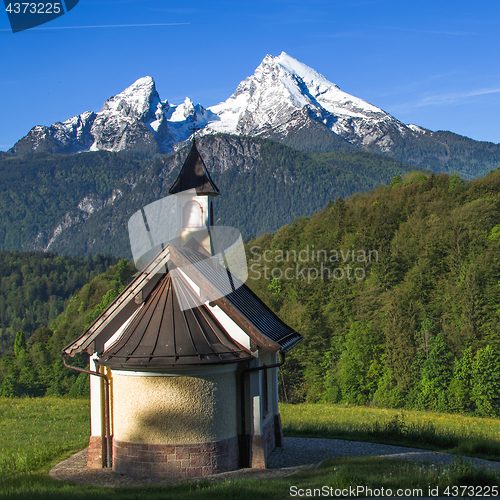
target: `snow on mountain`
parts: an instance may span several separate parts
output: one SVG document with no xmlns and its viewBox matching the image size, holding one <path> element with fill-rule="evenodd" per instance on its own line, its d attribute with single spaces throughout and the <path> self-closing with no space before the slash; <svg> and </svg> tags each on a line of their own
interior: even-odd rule
<svg viewBox="0 0 500 500">
<path fill-rule="evenodd" d="M 20 154 L 38 151 L 74 153 L 84 151 L 96 151 L 101 150 L 116 151 L 125 150 L 149 153 L 165 152 L 173 149 L 173 144 L 186 140 L 190 135 L 193 122 L 196 122 L 198 127 L 206 124 L 211 119 L 219 119 L 200 105 L 194 105 L 188 97 L 183 104 L 175 106 L 161 100 L 152 77 L 146 76 L 136 81 L 122 92 L 106 100 L 100 112 L 96 113 L 88 111 L 62 122 L 57 122 L 50 127 L 36 126 L 10 150 Z"/>
<path fill-rule="evenodd" d="M 211 123 L 204 133 L 219 132 L 256 136 L 277 134 L 283 136 L 289 132 L 291 126 L 298 127 L 297 121 L 290 118 L 300 110 L 304 120 L 308 117 L 324 125 L 332 132 L 359 146 L 365 147 L 377 142 L 382 150 L 388 150 L 393 141 L 391 137 L 392 133 L 403 134 L 408 132 L 407 127 L 389 114 L 365 101 L 341 91 L 339 87 L 311 68 L 283 52 L 278 57 L 267 55 L 252 76 L 241 82 L 233 95 L 228 100 L 208 109 L 219 117 L 219 121 Z"/>
<path fill-rule="evenodd" d="M 70 150 L 75 150 L 75 151 L 88 149 L 90 140 L 89 135 L 96 116 L 95 112 L 87 111 L 70 119 L 69 119 L 62 123 L 58 122 L 51 126 L 51 135 L 62 145 Z"/>
<path fill-rule="evenodd" d="M 62 122 L 57 122 L 49 127 L 43 126 L 34 126 L 27 135 L 18 141 L 10 151 L 16 154 L 24 154 L 34 152 L 45 152 L 54 153 L 58 152 L 71 153 L 88 150 L 93 141 L 90 132 L 93 123 L 96 117 L 95 113 L 88 111 Z"/>
<path fill-rule="evenodd" d="M 155 83 L 152 77 L 147 76 L 139 79 L 121 93 L 111 97 L 105 101 L 100 113 L 98 113 L 91 130 L 94 141 L 90 148 L 91 151 L 98 150 L 118 151 L 124 149 L 139 149 L 145 145 L 158 145 L 165 141 L 168 135 L 167 124 L 164 115 L 169 106 L 167 101 L 162 102 L 156 90 Z"/>
<path fill-rule="evenodd" d="M 414 132 L 420 134 L 424 134 L 429 131 L 428 130 L 424 128 L 417 125 L 411 124 L 406 125 Z"/>
<path fill-rule="evenodd" d="M 171 105 L 166 117 L 168 121 L 171 136 L 173 143 L 183 142 L 191 136 L 194 122 L 197 128 L 202 128 L 212 121 L 218 121 L 219 117 L 209 110 L 204 108 L 201 104 L 194 105 L 190 98 L 186 97 L 185 101 L 179 105 Z"/>
<path fill-rule="evenodd" d="M 309 126 L 312 121 L 357 146 L 365 148 L 374 146 L 383 152 L 389 152 L 397 137 L 422 133 L 415 126 L 411 129 L 381 109 L 363 100 L 341 91 L 339 87 L 311 68 L 283 52 L 277 57 L 267 55 L 252 75 L 240 83 L 233 95 L 224 102 L 206 109 L 200 104 L 195 105 L 189 98 L 177 106 L 161 100 L 152 77 L 148 76 L 139 79 L 122 92 L 106 100 L 100 112 L 94 113 L 89 111 L 49 127 L 36 126 L 12 148 L 11 152 L 23 154 L 28 151 L 71 152 L 104 150 L 113 151 L 127 150 L 148 154 L 171 151 L 177 144 L 191 137 L 193 123 L 202 130 L 201 134 L 218 133 L 283 138 L 293 131 Z"/>
</svg>

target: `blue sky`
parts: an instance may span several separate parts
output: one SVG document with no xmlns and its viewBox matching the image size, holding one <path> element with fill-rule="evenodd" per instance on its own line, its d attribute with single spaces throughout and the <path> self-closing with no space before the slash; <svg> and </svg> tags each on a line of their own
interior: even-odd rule
<svg viewBox="0 0 500 500">
<path fill-rule="evenodd" d="M 392 114 L 405 123 L 412 123 L 434 130 L 449 130 L 479 140 L 500 143 L 500 2 L 496 0 L 461 1 L 343 0 L 255 0 L 251 2 L 221 1 L 133 0 L 82 0 L 67 14 L 38 28 L 12 34 L 6 12 L 0 12 L 0 52 L 1 56 L 0 91 L 0 150 L 6 150 L 36 125 L 49 125 L 88 110 L 99 111 L 105 99 L 120 92 L 140 77 L 149 75 L 154 78 L 161 98 L 179 104 L 187 96 L 207 107 L 227 99 L 242 79 L 252 74 L 266 54 L 278 55 L 283 51 L 317 70 L 347 93 L 360 97 Z"/>
</svg>

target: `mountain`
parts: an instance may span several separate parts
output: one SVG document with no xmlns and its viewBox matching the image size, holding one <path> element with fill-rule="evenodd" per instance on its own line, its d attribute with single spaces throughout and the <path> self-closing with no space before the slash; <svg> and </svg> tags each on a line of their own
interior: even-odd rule
<svg viewBox="0 0 500 500">
<path fill-rule="evenodd" d="M 149 157 L 177 150 L 191 136 L 193 123 L 202 128 L 200 135 L 220 133 L 270 139 L 304 151 L 326 152 L 342 150 L 349 151 L 360 149 L 389 156 L 402 161 L 438 172 L 456 172 L 465 178 L 479 177 L 500 166 L 500 145 L 477 141 L 448 132 L 434 132 L 415 125 L 406 125 L 381 109 L 361 99 L 348 94 L 316 71 L 283 52 L 277 57 L 267 55 L 252 75 L 241 82 L 232 96 L 222 103 L 205 109 L 200 103 L 196 105 L 188 98 L 181 104 L 175 105 L 160 99 L 152 77 L 143 77 L 119 94 L 108 99 L 98 114 L 90 111 L 50 126 L 36 126 L 9 151 L 13 156 L 36 152 L 73 153 L 85 151 L 126 151 Z"/>
<path fill-rule="evenodd" d="M 140 79 L 122 92 L 106 100 L 100 112 L 96 113 L 88 111 L 63 122 L 58 122 L 49 127 L 37 125 L 11 148 L 10 152 L 15 155 L 40 152 L 57 153 L 77 153 L 85 151 L 126 151 L 146 156 L 172 151 L 174 144 L 185 140 L 192 134 L 189 130 L 193 123 L 206 124 L 213 115 L 199 104 L 195 106 L 188 97 L 181 105 L 171 105 L 166 101 L 161 101 L 153 79 L 148 76 Z"/>
<path fill-rule="evenodd" d="M 167 196 L 189 151 L 188 146 L 167 157 L 159 157 L 153 162 L 143 158 L 135 158 L 128 153 L 88 152 L 76 155 L 39 153 L 29 156 L 0 158 L 0 249 L 51 251 L 63 254 L 98 253 L 131 256 L 126 223 L 132 214 L 152 202 Z M 273 231 L 297 217 L 308 216 L 331 200 L 388 183 L 396 175 L 411 171 L 413 167 L 390 158 L 362 151 L 319 153 L 302 152 L 270 140 L 217 134 L 204 136 L 197 141 L 198 148 L 222 195 L 216 199 L 216 224 L 237 227 L 246 238 Z"/>
<path fill-rule="evenodd" d="M 49 127 L 43 126 L 36 126 L 32 128 L 28 134 L 17 142 L 8 152 L 17 155 L 23 155 L 35 152 L 62 153 L 76 153 L 87 150 L 91 147 L 93 141 L 91 130 L 96 117 L 95 113 L 88 111 L 69 119 L 62 123 L 58 122 Z"/>
<path fill-rule="evenodd" d="M 222 132 L 230 134 L 268 137 L 284 139 L 292 132 L 308 127 L 315 122 L 322 125 L 335 135 L 356 146 L 363 148 L 375 145 L 383 152 L 389 151 L 393 141 L 391 137 L 395 134 L 404 135 L 413 135 L 413 131 L 402 123 L 387 113 L 363 100 L 341 91 L 339 87 L 311 68 L 283 52 L 277 57 L 267 55 L 251 77 L 245 79 L 228 100 L 208 109 L 218 116 L 219 120 L 209 123 L 205 129 L 208 132 Z"/>
<path fill-rule="evenodd" d="M 413 130 L 384 111 L 360 99 L 341 91 L 339 87 L 314 70 L 283 52 L 279 57 L 267 55 L 252 76 L 241 82 L 233 95 L 224 102 L 207 109 L 199 104 L 195 106 L 189 98 L 177 106 L 161 100 L 152 77 L 143 77 L 119 94 L 108 98 L 99 113 L 87 112 L 50 127 L 36 126 L 10 150 L 16 154 L 45 151 L 71 153 L 90 150 L 120 151 L 124 150 L 149 154 L 171 151 L 175 144 L 187 140 L 191 134 L 190 127 L 193 122 L 204 128 L 202 134 L 222 133 L 255 137 L 259 136 L 282 140 L 301 130 L 319 125 L 338 138 L 338 149 L 350 149 L 349 144 L 364 148 L 375 145 L 383 152 L 389 151 L 392 143 L 391 135 L 413 135 Z"/>
<path fill-rule="evenodd" d="M 237 226 L 246 237 L 276 230 L 296 217 L 308 216 L 331 200 L 388 183 L 395 176 L 412 170 L 412 165 L 438 172 L 457 173 L 465 179 L 479 177 L 500 166 L 500 145 L 479 142 L 448 132 L 433 132 L 414 125 L 406 125 L 377 107 L 342 91 L 325 77 L 283 52 L 278 57 L 266 56 L 253 75 L 245 79 L 226 101 L 210 108 L 195 104 L 189 99 L 177 105 L 161 100 L 152 77 L 143 77 L 119 94 L 108 98 L 99 113 L 88 111 L 61 123 L 35 127 L 7 153 L 0 153 L 0 249 L 52 251 L 75 254 L 100 252 L 129 256 L 129 246 L 126 225 L 128 219 L 136 210 L 166 195 L 187 153 L 184 148 L 195 124 L 201 128 L 199 144 L 206 163 L 223 192 L 218 209 L 221 224 Z"/>
</svg>

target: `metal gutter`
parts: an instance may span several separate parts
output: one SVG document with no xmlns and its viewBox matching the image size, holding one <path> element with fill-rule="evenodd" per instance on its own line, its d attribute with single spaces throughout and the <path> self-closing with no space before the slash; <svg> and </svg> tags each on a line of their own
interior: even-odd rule
<svg viewBox="0 0 500 500">
<path fill-rule="evenodd" d="M 68 355 L 64 351 L 61 355 L 63 362 L 64 366 L 70 369 L 83 373 L 100 377 L 104 380 L 105 390 L 105 423 L 106 455 L 106 459 L 107 467 L 110 468 L 112 467 L 112 450 L 111 446 L 110 423 L 110 416 L 109 381 L 106 375 L 98 372 L 94 372 L 89 370 L 83 369 L 79 367 L 68 365 L 66 360 Z M 103 437 L 101 434 L 101 438 Z"/>
</svg>

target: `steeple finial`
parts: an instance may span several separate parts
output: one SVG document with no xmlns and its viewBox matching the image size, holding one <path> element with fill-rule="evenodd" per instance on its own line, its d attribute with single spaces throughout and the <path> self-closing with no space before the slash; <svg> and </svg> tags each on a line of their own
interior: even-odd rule
<svg viewBox="0 0 500 500">
<path fill-rule="evenodd" d="M 192 131 L 193 139 L 193 144 L 195 141 L 195 137 L 196 131 L 202 130 L 201 129 L 201 127 L 197 127 L 196 124 L 196 122 L 193 122 L 193 124 L 191 128 L 188 129 L 191 131 Z"/>
</svg>

